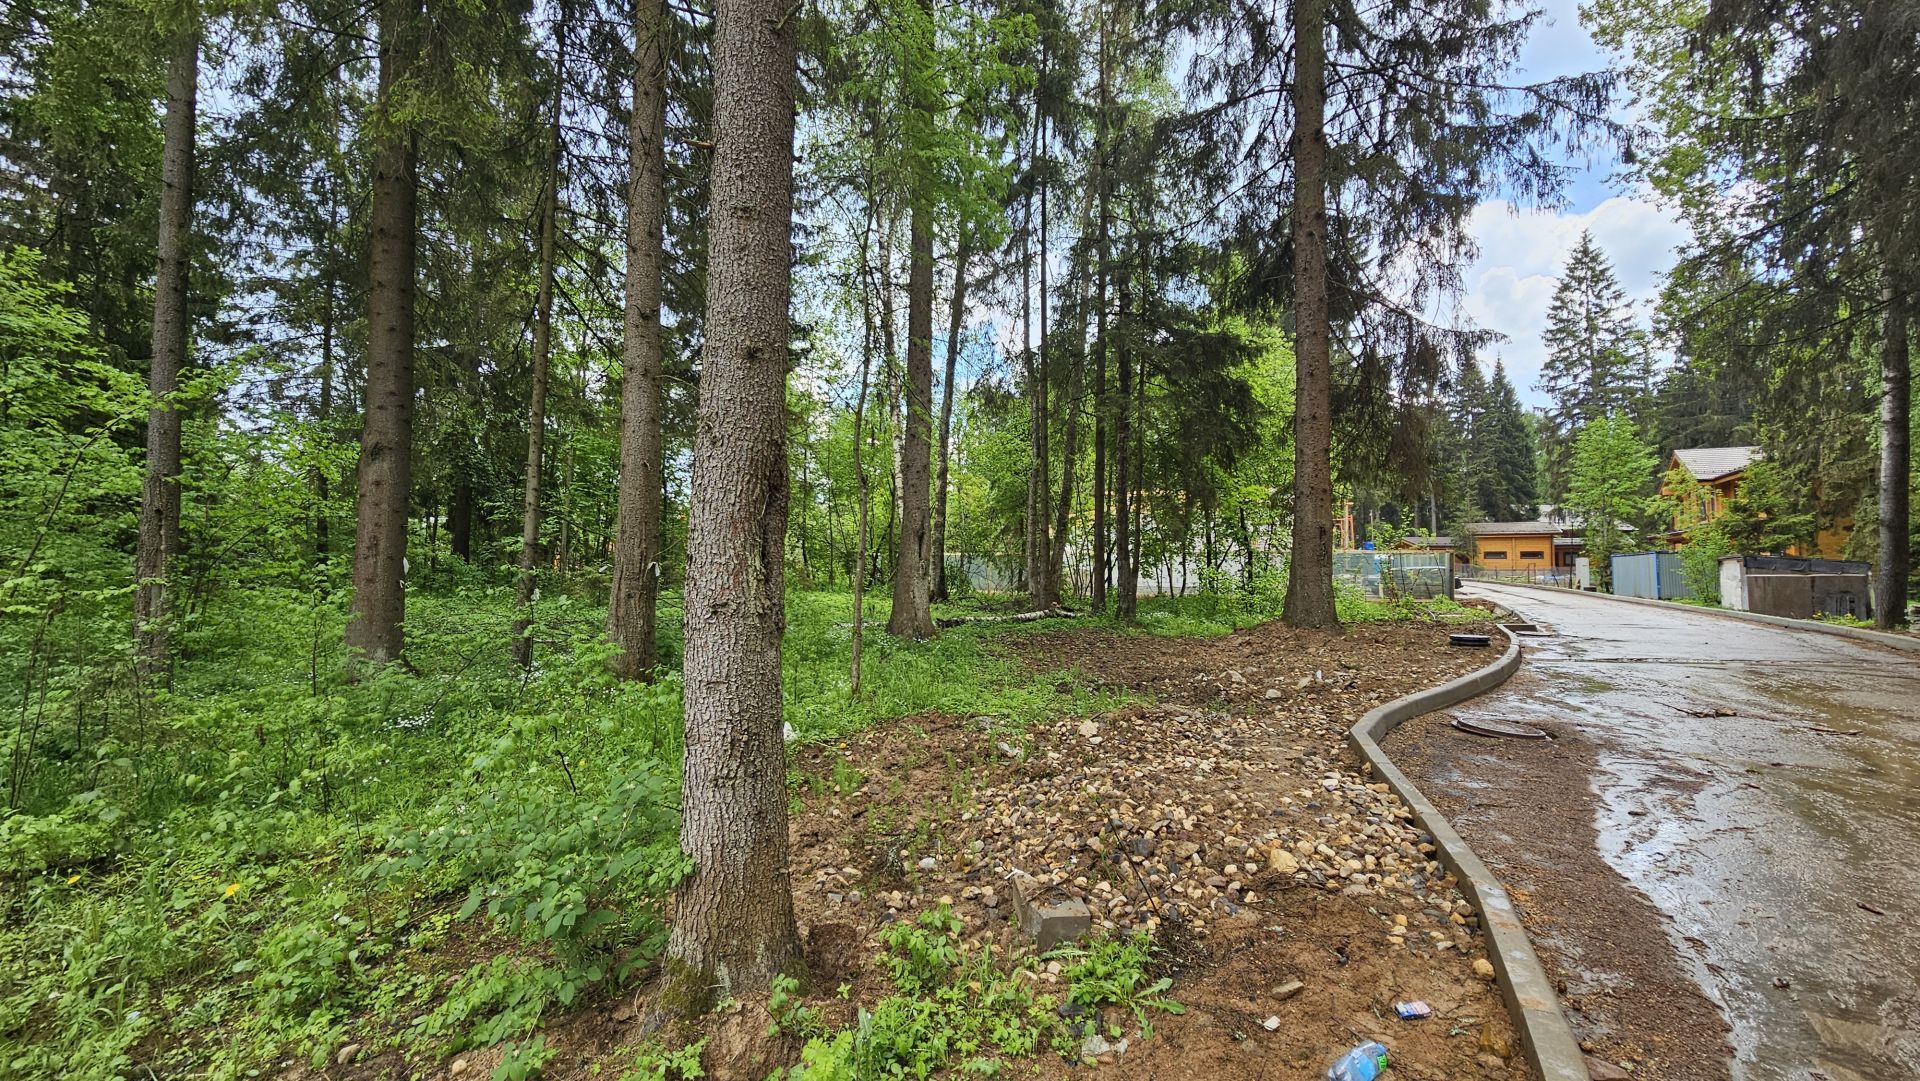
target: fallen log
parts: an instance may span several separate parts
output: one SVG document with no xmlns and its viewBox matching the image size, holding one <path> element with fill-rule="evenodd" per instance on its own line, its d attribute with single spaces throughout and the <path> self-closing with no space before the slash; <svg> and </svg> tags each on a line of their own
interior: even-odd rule
<svg viewBox="0 0 1920 1081">
<path fill-rule="evenodd" d="M 944 628 L 976 623 L 1006 623 L 1029 622 L 1050 618 L 1071 618 L 1077 616 L 1077 612 L 1060 606 L 1020 613 L 1000 616 L 960 616 L 935 619 L 936 626 Z"/>
</svg>

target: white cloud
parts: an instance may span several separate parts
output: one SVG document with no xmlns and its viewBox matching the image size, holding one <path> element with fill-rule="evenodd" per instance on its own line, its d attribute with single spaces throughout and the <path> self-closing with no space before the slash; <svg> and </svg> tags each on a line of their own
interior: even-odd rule
<svg viewBox="0 0 1920 1081">
<path fill-rule="evenodd" d="M 1612 263 L 1623 290 L 1643 321 L 1650 313 L 1664 276 L 1675 260 L 1674 249 L 1689 236 L 1686 227 L 1667 210 L 1644 197 L 1614 196 L 1581 213 L 1516 209 L 1512 203 L 1498 200 L 1481 204 L 1471 215 L 1469 229 L 1480 250 L 1464 275 L 1461 314 L 1473 324 L 1508 336 L 1482 356 L 1489 366 L 1494 355 L 1503 358 L 1523 403 L 1542 404 L 1545 400 L 1535 389 L 1545 352 L 1541 340 L 1547 307 L 1569 254 L 1583 230 L 1589 230 Z"/>
</svg>

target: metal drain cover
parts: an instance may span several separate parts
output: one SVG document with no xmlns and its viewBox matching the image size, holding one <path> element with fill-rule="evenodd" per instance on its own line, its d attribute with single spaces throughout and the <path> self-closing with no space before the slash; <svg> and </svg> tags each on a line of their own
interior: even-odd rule
<svg viewBox="0 0 1920 1081">
<path fill-rule="evenodd" d="M 1539 728 L 1503 721 L 1457 718 L 1450 723 L 1454 728 L 1477 735 L 1506 738 L 1539 740 L 1547 738 L 1547 733 Z"/>
</svg>

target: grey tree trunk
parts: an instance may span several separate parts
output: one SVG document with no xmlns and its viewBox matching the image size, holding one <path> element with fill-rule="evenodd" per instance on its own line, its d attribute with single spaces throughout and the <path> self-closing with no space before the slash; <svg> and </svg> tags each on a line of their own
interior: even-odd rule
<svg viewBox="0 0 1920 1081">
<path fill-rule="evenodd" d="M 671 977 L 688 1005 L 755 991 L 800 960 L 789 874 L 786 761 L 782 736 L 781 636 L 784 626 L 784 542 L 788 512 L 785 386 L 789 358 L 796 20 L 779 0 L 717 0 L 712 48 L 715 92 L 707 335 L 695 444 L 685 606 L 686 632 L 681 846 L 695 867 L 678 892 L 666 956 Z"/>
<path fill-rule="evenodd" d="M 931 211 L 924 198 L 916 197 L 910 216 L 910 252 L 908 294 L 908 336 L 905 365 L 902 456 L 899 464 L 901 519 L 888 632 L 897 636 L 924 640 L 936 634 L 930 611 L 926 566 L 932 537 L 929 474 L 931 439 L 931 354 L 933 274 Z"/>
<path fill-rule="evenodd" d="M 1885 630 L 1906 625 L 1910 568 L 1910 311 L 1907 301 L 1888 288 L 1890 303 L 1885 311 L 1881 360 L 1882 392 L 1880 426 L 1878 557 L 1876 589 L 1876 625 Z"/>
<path fill-rule="evenodd" d="M 399 659 L 403 645 L 405 553 L 408 533 L 414 394 L 414 327 L 417 190 L 414 132 L 392 113 L 395 87 L 408 78 L 415 60 L 417 12 L 408 0 L 382 0 L 379 31 L 379 87 L 371 195 L 368 300 L 366 415 L 359 458 L 352 607 L 344 639 L 359 663 L 377 666 Z"/>
<path fill-rule="evenodd" d="M 630 175 L 621 428 L 621 459 L 612 594 L 608 618 L 609 637 L 618 650 L 613 667 L 622 679 L 644 679 L 657 664 L 657 621 L 663 509 L 663 353 L 660 320 L 664 263 L 666 71 L 667 42 L 671 24 L 665 0 L 639 0 L 635 9 L 636 63 L 630 136 Z"/>
<path fill-rule="evenodd" d="M 1295 0 L 1296 71 L 1293 89 L 1295 115 L 1294 296 L 1296 332 L 1295 467 L 1291 547 L 1283 621 L 1294 627 L 1325 628 L 1338 626 L 1332 581 L 1331 389 L 1325 193 L 1327 158 L 1325 135 L 1325 0 Z"/>
<path fill-rule="evenodd" d="M 950 309 L 940 422 L 938 474 L 935 489 L 932 551 L 933 599 L 945 602 L 948 595 L 946 568 L 946 534 L 950 479 L 951 427 L 955 393 L 957 357 L 964 320 L 968 264 L 971 257 L 971 236 L 963 232 L 955 253 L 955 273 Z"/>
<path fill-rule="evenodd" d="M 327 190 L 329 217 L 325 262 L 327 279 L 324 285 L 321 333 L 320 386 L 315 420 L 323 435 L 330 437 L 332 433 L 333 405 L 336 368 L 334 343 L 337 318 L 336 301 L 336 280 L 332 251 L 339 228 L 339 209 L 336 190 L 330 181 Z M 316 507 L 313 524 L 318 562 L 324 563 L 331 550 L 330 510 L 331 482 L 329 467 L 318 464 L 313 471 L 316 499 Z"/>
<path fill-rule="evenodd" d="M 512 637 L 513 660 L 524 669 L 532 662 L 532 606 L 538 584 L 537 565 L 540 529 L 540 483 L 544 455 L 546 406 L 549 378 L 561 144 L 561 84 L 556 80 L 552 131 L 547 174 L 540 219 L 539 262 L 529 406 L 529 428 L 523 492 L 522 541 Z M 559 48 L 560 64 L 564 69 L 565 45 L 563 36 Z M 562 24 L 557 24 L 556 36 L 563 35 Z"/>
<path fill-rule="evenodd" d="M 167 622 L 169 604 L 168 581 L 180 543 L 181 416 L 172 399 L 185 364 L 188 342 L 187 294 L 191 252 L 199 32 L 197 24 L 179 30 L 174 37 L 167 82 L 167 106 L 162 125 L 162 169 L 149 390 L 153 400 L 148 419 L 147 456 L 136 557 L 135 631 L 137 664 L 142 680 L 165 676 L 171 661 Z"/>
<path fill-rule="evenodd" d="M 1102 0 L 1099 13 L 1097 109 L 1094 163 L 1097 210 L 1097 272 L 1095 354 L 1092 359 L 1094 418 L 1092 496 L 1093 507 L 1090 600 L 1096 612 L 1105 612 L 1108 573 L 1107 462 L 1107 415 L 1111 404 L 1107 400 L 1106 372 L 1108 341 L 1108 283 L 1110 263 L 1110 220 L 1108 188 L 1108 73 L 1105 7 Z"/>
<path fill-rule="evenodd" d="M 850 698 L 860 696 L 865 622 L 865 603 L 870 537 L 871 488 L 865 467 L 864 451 L 866 438 L 865 419 L 875 341 L 874 271 L 868 252 L 874 222 L 870 213 L 860 246 L 863 337 L 860 381 L 854 416 L 852 458 L 858 492 L 856 552 L 852 570 L 853 611 L 850 670 Z"/>
<path fill-rule="evenodd" d="M 1048 136 L 1049 126 L 1036 91 L 1035 114 L 1040 214 L 1039 238 L 1038 343 L 1039 395 L 1040 433 L 1034 448 L 1043 495 L 1051 475 L 1048 397 L 1052 378 L 1048 337 L 1049 303 Z M 1056 542 L 1050 535 L 1048 502 L 1042 498 L 1039 517 L 1041 544 L 1030 589 L 1036 609 L 1051 608 L 1059 603 L 1060 594 L 1058 550 L 1065 537 Z M 1062 491 L 1071 488 L 1072 463 L 1070 456 L 1063 466 Z M 1039 69 L 1044 78 L 1049 56 L 1043 44 Z M 1065 450 L 1071 455 L 1070 439 Z"/>
</svg>

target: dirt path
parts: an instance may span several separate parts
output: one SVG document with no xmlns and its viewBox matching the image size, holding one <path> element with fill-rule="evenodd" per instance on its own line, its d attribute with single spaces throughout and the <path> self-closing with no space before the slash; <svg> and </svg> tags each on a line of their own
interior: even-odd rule
<svg viewBox="0 0 1920 1081">
<path fill-rule="evenodd" d="M 1458 708 L 1459 714 L 1537 725 L 1560 737 L 1548 746 L 1457 735 L 1430 718 L 1389 739 L 1387 749 L 1450 815 L 1470 844 L 1528 897 L 1523 910 L 1561 976 L 1581 1034 L 1650 1078 L 1734 1078 L 1738 1081 L 1849 1081 L 1912 1076 L 1920 1067 L 1920 939 L 1909 933 L 1920 896 L 1920 870 L 1907 856 L 1920 821 L 1920 658 L 1809 630 L 1751 624 L 1679 606 L 1645 607 L 1569 591 L 1480 585 L 1475 588 L 1542 625 L 1547 634 L 1527 640 L 1523 676 Z"/>
<path fill-rule="evenodd" d="M 1095 1063 L 1114 1077 L 1318 1078 L 1342 1049 L 1375 1038 L 1391 1048 L 1397 1078 L 1528 1077 L 1513 1030 L 1492 986 L 1477 976 L 1472 962 L 1484 956 L 1476 923 L 1399 801 L 1361 775 L 1343 742 L 1344 730 L 1371 706 L 1486 663 L 1486 652 L 1448 649 L 1444 627 L 1400 624 L 1359 627 L 1342 636 L 1297 633 L 1272 625 L 1217 640 L 1189 640 L 1067 631 L 1018 638 L 1021 656 L 1041 670 L 1074 669 L 1082 682 L 1150 693 L 1157 703 L 1017 734 L 1000 729 L 993 718 L 922 716 L 882 726 L 835 746 L 810 748 L 798 765 L 813 781 L 793 825 L 795 892 L 820 966 L 852 989 L 842 1011 L 883 987 L 871 968 L 872 934 L 886 923 L 950 900 L 970 940 L 1022 949 L 1010 919 L 1007 875 L 1017 869 L 1087 902 L 1103 930 L 1152 929 L 1187 1013 L 1155 1019 L 1155 1037 Z M 1085 1072 L 1044 1054 L 1017 1066 L 1019 1076 Z M 1393 1003 L 1423 997 L 1437 1012 L 1429 1021 L 1401 1022 Z"/>
<path fill-rule="evenodd" d="M 1600 747 L 1578 727 L 1529 717 L 1524 722 L 1551 732 L 1548 741 L 1488 740 L 1451 729 L 1452 711 L 1415 718 L 1387 737 L 1385 750 L 1435 804 L 1509 890 L 1586 1050 L 1608 1063 L 1632 1065 L 1638 1076 L 1660 1081 L 1722 1081 L 1730 1076 L 1725 1024 L 1668 936 L 1666 917 L 1601 858 L 1594 824 L 1598 800 L 1591 787 Z M 1518 695 L 1549 693 L 1536 676 L 1522 673 L 1505 690 Z M 1696 780 L 1680 774 L 1655 779 L 1649 787 L 1685 791 Z"/>
</svg>

